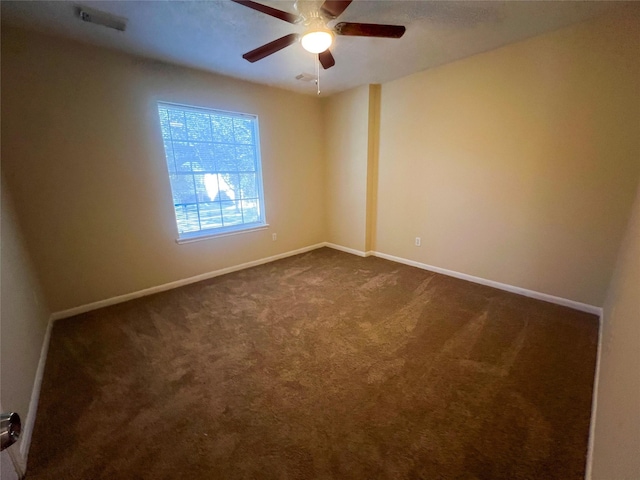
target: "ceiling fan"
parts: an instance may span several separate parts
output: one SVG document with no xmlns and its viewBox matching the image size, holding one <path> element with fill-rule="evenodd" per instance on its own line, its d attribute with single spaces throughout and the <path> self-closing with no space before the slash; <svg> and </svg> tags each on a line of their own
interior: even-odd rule
<svg viewBox="0 0 640 480">
<path fill-rule="evenodd" d="M 325 70 L 335 65 L 335 60 L 330 50 L 334 35 L 368 37 L 391 38 L 401 38 L 406 30 L 404 26 L 376 24 L 341 22 L 331 28 L 326 24 L 341 15 L 350 4 L 352 0 L 296 0 L 295 5 L 298 14 L 294 14 L 249 0 L 231 0 L 237 3 L 279 19 L 294 24 L 300 24 L 305 26 L 305 34 L 292 33 L 259 47 L 244 54 L 243 58 L 252 63 L 262 59 L 300 40 L 304 49 L 317 55 L 320 63 Z"/>
</svg>

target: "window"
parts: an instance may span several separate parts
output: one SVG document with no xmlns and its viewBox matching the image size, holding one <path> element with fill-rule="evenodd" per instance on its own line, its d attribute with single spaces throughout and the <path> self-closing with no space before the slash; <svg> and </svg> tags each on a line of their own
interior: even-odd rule
<svg viewBox="0 0 640 480">
<path fill-rule="evenodd" d="M 265 222 L 258 134 L 257 116 L 163 103 L 159 103 L 158 107 L 163 140 L 171 187 L 180 241 L 201 237 L 257 228 L 266 226 Z"/>
</svg>

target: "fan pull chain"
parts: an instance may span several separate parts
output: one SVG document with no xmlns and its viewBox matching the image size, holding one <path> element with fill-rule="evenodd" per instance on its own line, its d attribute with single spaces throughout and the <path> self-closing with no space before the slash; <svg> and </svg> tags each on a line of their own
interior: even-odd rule
<svg viewBox="0 0 640 480">
<path fill-rule="evenodd" d="M 315 58 L 316 73 L 316 77 L 317 95 L 319 96 L 321 92 L 320 91 L 320 70 L 319 65 L 320 67 L 319 59 L 319 55 L 316 55 Z"/>
</svg>

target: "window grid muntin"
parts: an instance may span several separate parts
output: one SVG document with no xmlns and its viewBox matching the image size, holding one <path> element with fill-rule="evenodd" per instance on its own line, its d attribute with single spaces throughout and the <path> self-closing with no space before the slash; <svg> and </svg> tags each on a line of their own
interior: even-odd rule
<svg viewBox="0 0 640 480">
<path fill-rule="evenodd" d="M 168 140 L 163 129 L 163 145 L 165 145 L 165 157 L 169 156 L 166 150 L 166 141 L 171 142 L 171 158 L 166 158 L 169 172 L 176 176 L 192 177 L 192 192 L 195 202 L 176 202 L 176 194 L 173 182 L 171 183 L 174 212 L 180 236 L 194 237 L 199 233 L 205 235 L 231 228 L 244 226 L 248 229 L 265 224 L 261 164 L 259 156 L 259 133 L 257 116 L 210 109 L 204 109 L 162 102 L 158 102 L 158 109 L 166 112 Z M 203 162 L 200 152 L 196 153 L 198 162 L 194 162 L 193 157 L 189 159 L 189 170 L 179 170 L 175 146 L 176 142 L 194 148 L 194 144 L 223 145 L 234 147 L 233 162 L 238 167 L 238 147 L 250 147 L 252 170 L 241 169 L 229 170 L 194 170 L 194 163 L 201 166 Z M 197 140 L 191 139 L 186 114 L 189 110 L 207 116 L 211 141 Z M 209 175 L 216 175 L 217 191 L 216 196 L 218 200 L 200 201 L 196 175 Z M 213 120 L 216 115 L 231 120 L 231 134 L 235 143 L 215 141 Z M 236 175 L 237 184 L 235 189 L 231 189 L 234 193 L 234 200 L 220 200 L 220 177 L 226 181 L 225 175 Z M 203 225 L 202 204 L 212 204 L 218 206 L 220 226 Z M 237 143 L 235 119 L 249 120 L 250 143 Z M 174 139 L 171 111 L 180 113 L 185 139 Z M 252 191 L 256 194 L 249 197 L 244 197 L 246 185 L 242 182 L 242 175 L 252 176 Z M 229 214 L 222 209 L 225 202 L 232 205 L 240 214 L 240 219 L 231 219 Z M 193 225 L 186 221 L 189 215 L 189 207 L 195 207 L 197 215 L 197 230 L 192 229 Z M 212 156 L 214 168 L 220 164 L 219 159 Z M 255 220 L 245 221 L 250 211 Z M 181 225 L 180 217 L 184 217 L 186 224 Z M 173 161 L 173 172 L 168 164 Z M 252 205 L 245 209 L 248 202 Z M 242 125 L 237 129 L 248 127 Z M 204 223 L 211 224 L 210 220 Z"/>
</svg>

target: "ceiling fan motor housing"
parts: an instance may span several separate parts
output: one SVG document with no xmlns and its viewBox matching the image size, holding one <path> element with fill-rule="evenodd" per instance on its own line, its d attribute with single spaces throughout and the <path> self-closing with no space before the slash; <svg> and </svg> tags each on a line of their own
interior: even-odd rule
<svg viewBox="0 0 640 480">
<path fill-rule="evenodd" d="M 306 27 L 314 23 L 321 23 L 324 27 L 325 21 L 332 19 L 324 16 L 321 9 L 324 2 L 321 0 L 297 0 L 294 5 L 295 10 L 298 12 L 301 21 Z"/>
</svg>

